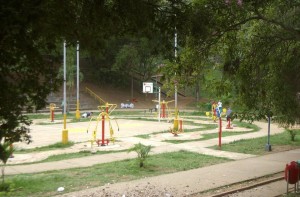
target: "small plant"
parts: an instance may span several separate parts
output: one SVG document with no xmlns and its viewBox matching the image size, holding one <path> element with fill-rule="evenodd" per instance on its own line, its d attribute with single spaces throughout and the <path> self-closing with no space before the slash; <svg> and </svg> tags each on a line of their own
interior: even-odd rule
<svg viewBox="0 0 300 197">
<path fill-rule="evenodd" d="M 5 196 L 12 196 L 9 194 L 13 194 L 11 193 L 15 190 L 15 186 L 14 183 L 10 182 L 7 182 L 7 181 L 3 183 L 0 183 L 0 197 Z"/>
<path fill-rule="evenodd" d="M 128 152 L 132 152 L 133 151 L 137 153 L 138 155 L 139 165 L 140 167 L 144 167 L 144 163 L 146 159 L 149 155 L 149 153 L 152 147 L 150 146 L 152 145 L 147 146 L 140 143 L 136 144 L 132 148 L 128 149 Z"/>
<path fill-rule="evenodd" d="M 290 135 L 290 137 L 291 141 L 295 141 L 295 138 L 298 132 L 298 130 L 291 129 L 287 129 L 287 130 Z"/>
<path fill-rule="evenodd" d="M 5 141 L 1 143 L 0 144 L 0 159 L 2 162 L 3 163 L 1 171 L 2 173 L 2 184 L 0 185 L 4 185 L 4 178 L 5 174 L 4 172 L 6 164 L 9 158 L 12 154 L 14 150 L 11 145 L 12 145 L 11 142 L 7 142 Z"/>
</svg>

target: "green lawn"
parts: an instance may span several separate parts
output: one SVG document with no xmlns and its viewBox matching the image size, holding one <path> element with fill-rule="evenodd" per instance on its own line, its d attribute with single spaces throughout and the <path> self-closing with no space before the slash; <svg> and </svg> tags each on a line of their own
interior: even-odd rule
<svg viewBox="0 0 300 197">
<path fill-rule="evenodd" d="M 265 147 L 267 143 L 267 137 L 261 137 L 259 138 L 243 140 L 236 141 L 231 143 L 222 145 L 222 150 L 226 151 L 242 153 L 248 154 L 261 155 L 266 154 Z M 295 141 L 291 141 L 289 133 L 286 131 L 284 132 L 279 134 L 273 135 L 271 135 L 270 139 L 270 143 L 272 147 L 272 149 L 274 149 L 279 146 L 287 146 L 296 147 L 300 148 L 300 135 L 296 135 Z M 217 146 L 210 147 L 214 149 L 219 149 L 219 147 Z"/>
<path fill-rule="evenodd" d="M 137 179 L 169 173 L 193 169 L 229 161 L 229 159 L 215 157 L 184 151 L 178 151 L 180 152 L 166 153 L 150 156 L 145 163 L 145 168 L 139 168 L 137 159 L 131 159 L 103 164 L 99 164 L 91 167 L 55 171 L 33 174 L 24 174 L 8 176 L 7 175 L 6 180 L 13 183 L 15 191 L 11 192 L 11 196 L 54 196 L 58 187 L 65 187 L 65 191 L 68 192 L 80 190 L 103 185 L 107 183 L 112 183 Z M 2 196 L 9 196 L 6 192 L 6 194 L 2 194 Z"/>
</svg>

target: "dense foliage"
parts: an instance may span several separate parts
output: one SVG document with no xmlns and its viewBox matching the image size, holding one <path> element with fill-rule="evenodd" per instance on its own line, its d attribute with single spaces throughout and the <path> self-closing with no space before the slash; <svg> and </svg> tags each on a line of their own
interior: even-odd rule
<svg viewBox="0 0 300 197">
<path fill-rule="evenodd" d="M 252 120 L 272 116 L 279 122 L 288 127 L 299 122 L 300 114 L 299 92 L 300 58 L 299 47 L 300 25 L 299 18 L 300 6 L 299 1 L 268 0 L 264 1 L 253 0 L 235 1 L 223 1 L 194 0 L 192 6 L 191 17 L 197 17 L 200 21 L 192 20 L 188 21 L 191 28 L 186 40 L 186 44 L 176 64 L 170 64 L 170 68 L 178 69 L 172 72 L 181 73 L 175 78 L 183 83 L 195 83 L 200 80 L 206 82 L 207 89 L 211 91 L 214 98 L 219 98 L 223 95 L 231 96 L 235 108 L 240 110 L 241 117 Z"/>
<path fill-rule="evenodd" d="M 32 123 L 22 114 L 23 110 L 30 111 L 34 108 L 39 109 L 45 106 L 45 97 L 63 82 L 57 76 L 58 68 L 61 64 L 62 56 L 62 44 L 65 39 L 68 47 L 74 45 L 79 41 L 86 58 L 91 63 L 93 72 L 99 80 L 105 76 L 112 76 L 116 78 L 115 71 L 111 67 L 119 62 L 114 60 L 118 53 L 118 58 L 122 63 L 122 51 L 126 50 L 126 46 L 133 46 L 131 40 L 145 38 L 143 42 L 138 42 L 136 50 L 140 51 L 142 46 L 151 49 L 146 54 L 141 54 L 137 57 L 139 65 L 148 69 L 151 60 L 150 53 L 159 54 L 164 48 L 168 48 L 170 36 L 169 32 L 175 28 L 169 25 L 177 13 L 178 17 L 182 11 L 171 5 L 181 4 L 181 1 L 173 0 L 168 1 L 156 0 L 147 1 L 133 0 L 100 0 L 84 1 L 78 0 L 66 1 L 52 0 L 48 1 L 34 0 L 30 1 L 24 0 L 12 0 L 8 1 L 1 1 L 0 8 L 1 19 L 0 24 L 0 87 L 1 91 L 0 100 L 0 141 L 16 142 L 20 141 L 31 142 L 28 126 Z M 142 70 L 137 66 L 128 64 L 129 68 L 135 70 Z M 149 47 L 152 44 L 146 40 L 155 40 L 156 46 Z M 105 80 L 113 81 L 109 77 Z"/>
<path fill-rule="evenodd" d="M 202 87 L 207 87 L 213 97 L 228 97 L 247 119 L 258 118 L 273 115 L 280 122 L 288 126 L 296 123 L 300 116 L 299 96 L 300 88 L 300 56 L 299 51 L 300 27 L 300 5 L 298 0 L 220 0 L 216 1 L 206 0 L 97 0 L 86 1 L 78 0 L 65 1 L 51 0 L 47 1 L 35 0 L 1 1 L 0 8 L 0 86 L 1 90 L 0 101 L 0 141 L 4 140 L 12 142 L 22 141 L 30 142 L 29 129 L 30 121 L 22 114 L 23 110 L 38 109 L 45 106 L 45 97 L 62 82 L 57 76 L 62 57 L 62 42 L 66 39 L 68 46 L 75 46 L 79 40 L 81 50 L 95 78 L 111 82 L 114 77 L 120 83 L 127 81 L 137 73 L 145 79 L 149 78 L 158 65 L 166 65 L 161 68 L 168 86 L 173 89 L 175 82 L 179 87 L 188 86 Z M 174 58 L 174 35 L 176 31 L 178 36 L 177 59 Z"/>
</svg>

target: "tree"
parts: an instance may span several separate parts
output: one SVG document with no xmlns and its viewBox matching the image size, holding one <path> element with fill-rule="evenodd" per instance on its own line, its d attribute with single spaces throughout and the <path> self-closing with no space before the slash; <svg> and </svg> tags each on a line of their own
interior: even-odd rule
<svg viewBox="0 0 300 197">
<path fill-rule="evenodd" d="M 191 19 L 186 26 L 188 29 L 186 44 L 183 48 L 191 48 L 192 53 L 199 57 L 198 64 L 186 64 L 184 60 L 184 54 L 179 58 L 178 65 L 174 66 L 175 72 L 181 73 L 184 78 L 196 76 L 202 73 L 208 67 L 212 69 L 221 71 L 221 76 L 216 76 L 212 82 L 211 87 L 215 89 L 220 95 L 229 93 L 235 96 L 235 106 L 239 107 L 242 117 L 249 119 L 253 118 L 260 119 L 266 116 L 274 116 L 278 122 L 286 126 L 290 126 L 300 122 L 300 102 L 296 95 L 300 92 L 299 73 L 300 68 L 299 57 L 299 40 L 300 42 L 299 19 L 300 6 L 297 0 L 287 1 L 275 0 L 259 1 L 255 0 L 245 1 L 219 1 L 193 0 L 190 16 L 197 16 L 196 19 L 201 17 L 201 20 L 196 21 Z"/>
<path fill-rule="evenodd" d="M 7 162 L 9 158 L 12 154 L 14 150 L 11 146 L 12 144 L 9 142 L 2 142 L 4 143 L 0 143 L 0 160 L 2 161 L 3 165 L 1 170 L 2 178 L 2 184 L 4 184 L 5 178 L 5 167 Z"/>
<path fill-rule="evenodd" d="M 50 92 L 55 91 L 62 82 L 56 77 L 59 70 L 56 65 L 60 65 L 62 58 L 61 46 L 57 49 L 65 39 L 68 43 L 80 42 L 82 50 L 87 52 L 93 57 L 100 56 L 104 57 L 108 44 L 107 39 L 114 38 L 119 38 L 127 34 L 134 36 L 151 38 L 159 34 L 160 51 L 172 46 L 169 41 L 173 34 L 174 26 L 166 25 L 172 23 L 175 15 L 181 20 L 176 21 L 176 25 L 183 28 L 185 12 L 185 1 L 173 0 L 130 0 L 126 1 L 120 0 L 104 1 L 106 0 L 92 1 L 73 0 L 69 1 L 12 0 L 1 2 L 0 9 L 1 20 L 0 25 L 0 88 L 2 92 L 0 96 L 0 142 L 5 141 L 12 143 L 22 141 L 31 143 L 28 126 L 32 123 L 22 112 L 30 111 L 34 108 L 39 109 L 46 105 L 45 98 Z M 99 70 L 99 64 L 95 63 L 95 70 Z M 109 64 L 108 69 L 113 65 Z"/>
<path fill-rule="evenodd" d="M 4 141 L 11 143 L 21 141 L 30 142 L 29 130 L 27 126 L 32 122 L 21 112 L 24 110 L 32 110 L 33 107 L 40 108 L 45 106 L 45 98 L 49 92 L 55 90 L 56 85 L 55 68 L 52 59 L 43 55 L 53 47 L 50 37 L 42 30 L 43 16 L 44 12 L 40 8 L 40 3 L 32 1 L 6 1 L 1 3 L 0 11 L 1 15 L 0 29 L 0 56 L 1 60 L 0 65 L 0 88 L 2 91 L 0 95 L 0 142 Z"/>
</svg>

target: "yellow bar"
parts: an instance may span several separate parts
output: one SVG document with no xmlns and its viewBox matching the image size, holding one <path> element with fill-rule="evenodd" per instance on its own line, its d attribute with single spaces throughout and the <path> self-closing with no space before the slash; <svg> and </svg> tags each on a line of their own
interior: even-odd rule
<svg viewBox="0 0 300 197">
<path fill-rule="evenodd" d="M 79 100 L 77 100 L 77 104 L 76 115 L 76 119 L 79 120 L 80 119 L 80 115 L 79 104 Z"/>
<path fill-rule="evenodd" d="M 68 142 L 68 130 L 64 129 L 62 132 L 62 142 L 63 144 L 67 144 Z"/>
<path fill-rule="evenodd" d="M 63 117 L 64 119 L 64 129 L 62 131 L 62 142 L 63 144 L 67 144 L 68 142 L 68 130 L 66 128 L 66 117 L 67 117 L 65 113 Z"/>
</svg>

